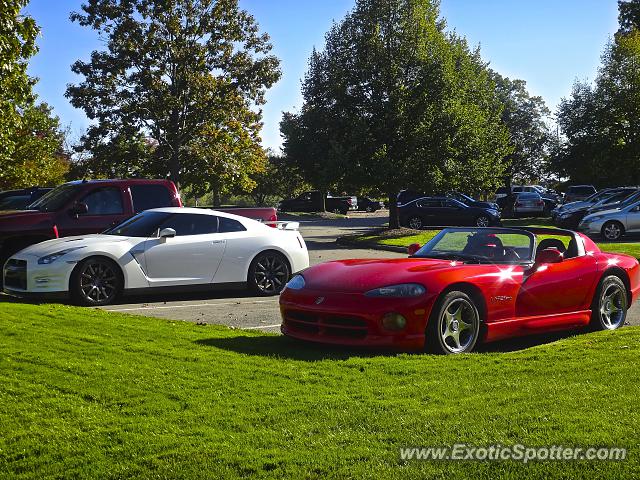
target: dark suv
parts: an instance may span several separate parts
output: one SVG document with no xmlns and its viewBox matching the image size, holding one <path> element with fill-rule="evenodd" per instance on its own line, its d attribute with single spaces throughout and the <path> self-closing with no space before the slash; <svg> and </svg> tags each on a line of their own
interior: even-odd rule
<svg viewBox="0 0 640 480">
<path fill-rule="evenodd" d="M 7 258 L 27 246 L 49 239 L 66 236 L 99 233 L 135 214 L 148 209 L 171 206 L 182 207 L 181 199 L 173 182 L 166 180 L 99 180 L 70 182 L 53 189 L 29 206 L 29 210 L 0 212 L 0 265 L 3 265 Z"/>
</svg>

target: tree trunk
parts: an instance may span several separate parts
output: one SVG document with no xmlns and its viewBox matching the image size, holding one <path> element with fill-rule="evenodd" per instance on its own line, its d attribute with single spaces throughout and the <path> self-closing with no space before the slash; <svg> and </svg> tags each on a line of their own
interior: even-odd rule
<svg viewBox="0 0 640 480">
<path fill-rule="evenodd" d="M 399 220 L 398 210 L 397 205 L 397 191 L 388 193 L 389 217 L 389 229 L 395 229 L 400 227 Z"/>
<path fill-rule="evenodd" d="M 220 207 L 221 205 L 221 201 L 220 194 L 218 191 L 214 191 L 213 194 L 213 206 L 216 207 Z"/>
</svg>

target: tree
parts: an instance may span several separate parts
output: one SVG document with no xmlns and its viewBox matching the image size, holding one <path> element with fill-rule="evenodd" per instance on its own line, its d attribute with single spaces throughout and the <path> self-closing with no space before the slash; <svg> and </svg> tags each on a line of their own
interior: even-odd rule
<svg viewBox="0 0 640 480">
<path fill-rule="evenodd" d="M 501 119 L 508 129 L 511 152 L 502 162 L 506 165 L 505 174 L 506 183 L 509 187 L 514 179 L 521 181 L 531 181 L 540 178 L 546 170 L 546 162 L 551 139 L 547 122 L 550 112 L 541 96 L 530 96 L 526 88 L 526 82 L 518 79 L 512 80 L 502 76 L 496 72 L 492 72 L 492 76 L 495 83 L 498 96 L 503 106 Z"/>
<path fill-rule="evenodd" d="M 19 112 L 17 128 L 13 136 L 11 156 L 4 161 L 0 170 L 0 189 L 15 188 L 24 188 L 37 185 L 56 185 L 63 182 L 69 167 L 68 157 L 64 151 L 64 133 L 61 129 L 59 118 L 53 115 L 50 107 L 44 103 L 28 105 Z"/>
<path fill-rule="evenodd" d="M 618 19 L 620 27 L 618 31 L 619 34 L 626 34 L 631 32 L 632 30 L 640 28 L 640 0 L 618 0 L 618 4 L 619 14 Z"/>
<path fill-rule="evenodd" d="M 396 193 L 407 187 L 431 191 L 447 188 L 461 188 L 474 193 L 495 187 L 500 183 L 504 165 L 502 161 L 509 152 L 507 132 L 500 120 L 501 107 L 486 65 L 481 59 L 478 49 L 472 52 L 463 38 L 444 32 L 444 22 L 440 20 L 437 2 L 426 0 L 357 0 L 353 11 L 327 33 L 324 51 L 312 53 L 302 90 L 304 102 L 300 112 L 285 114 L 281 125 L 285 155 L 297 164 L 310 183 L 325 191 L 336 184 L 384 190 L 389 198 L 391 227 L 397 226 Z"/>
<path fill-rule="evenodd" d="M 35 81 L 26 74 L 28 59 L 37 52 L 35 41 L 38 33 L 38 29 L 33 18 L 20 14 L 21 10 L 26 4 L 28 0 L 0 0 L 0 179 L 14 152 L 17 131 L 20 127 L 21 116 L 19 110 L 33 103 L 32 85 Z"/>
<path fill-rule="evenodd" d="M 594 84 L 575 82 L 570 99 L 563 99 L 558 109 L 558 123 L 565 138 L 554 161 L 556 171 L 576 182 L 594 182 L 600 186 L 627 184 L 640 184 L 640 111 L 640 31 L 627 21 L 607 45 L 602 56 L 602 63 Z M 628 6 L 634 2 L 625 2 Z"/>
<path fill-rule="evenodd" d="M 255 183 L 255 187 L 251 191 L 247 192 L 254 201 L 257 206 L 263 206 L 267 204 L 268 199 L 277 197 L 284 198 L 292 197 L 308 189 L 308 185 L 304 181 L 296 166 L 289 163 L 286 157 L 270 154 L 266 168 L 261 172 L 254 174 L 251 178 Z"/>
<path fill-rule="evenodd" d="M 66 93 L 75 107 L 81 108 L 100 126 L 81 141 L 100 162 L 106 146 L 127 138 L 135 142 L 142 137 L 148 138 L 155 146 L 152 164 L 142 163 L 150 166 L 150 172 L 169 176 L 177 185 L 181 182 L 200 191 L 213 189 L 217 193 L 248 182 L 248 174 L 261 168 L 265 160 L 259 141 L 261 112 L 258 106 L 264 103 L 264 91 L 280 78 L 279 61 L 269 53 L 271 49 L 268 36 L 260 33 L 253 17 L 239 8 L 237 0 L 89 0 L 71 18 L 80 24 L 97 30 L 106 42 L 106 51 L 93 51 L 90 62 L 76 61 L 71 70 L 85 78 L 80 84 L 69 86 Z"/>
</svg>

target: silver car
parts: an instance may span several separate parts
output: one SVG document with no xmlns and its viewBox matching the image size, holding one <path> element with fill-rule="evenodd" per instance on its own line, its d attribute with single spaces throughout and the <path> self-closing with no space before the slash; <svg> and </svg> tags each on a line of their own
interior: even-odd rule
<svg viewBox="0 0 640 480">
<path fill-rule="evenodd" d="M 618 209 L 614 209 L 597 212 L 588 215 L 583 218 L 579 226 L 579 230 L 589 235 L 595 235 L 600 234 L 604 239 L 612 241 L 620 239 L 626 233 L 635 233 L 640 232 L 640 202 L 635 202 Z"/>
<path fill-rule="evenodd" d="M 513 211 L 515 215 L 527 215 L 532 216 L 543 215 L 545 208 L 545 204 L 543 199 L 538 193 L 532 192 L 524 192 L 522 193 L 518 193 L 514 204 Z"/>
</svg>

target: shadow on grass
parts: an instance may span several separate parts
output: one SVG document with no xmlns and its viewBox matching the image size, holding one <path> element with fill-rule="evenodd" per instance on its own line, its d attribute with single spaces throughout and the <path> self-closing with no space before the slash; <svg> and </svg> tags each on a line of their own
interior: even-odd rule
<svg viewBox="0 0 640 480">
<path fill-rule="evenodd" d="M 318 344 L 294 339 L 284 336 L 268 335 L 270 336 L 241 336 L 221 338 L 213 338 L 196 340 L 195 343 L 203 346 L 219 348 L 225 350 L 248 355 L 307 361 L 336 360 L 345 360 L 351 358 L 377 357 L 382 356 L 389 357 L 408 353 L 422 356 L 423 352 L 403 352 L 399 351 L 361 348 Z M 576 330 L 558 333 L 532 336 L 512 339 L 480 345 L 476 350 L 478 354 L 514 352 L 549 343 L 576 335 Z"/>
</svg>

